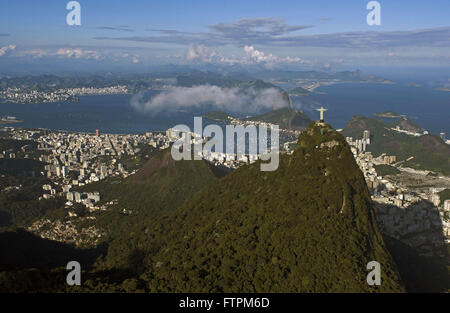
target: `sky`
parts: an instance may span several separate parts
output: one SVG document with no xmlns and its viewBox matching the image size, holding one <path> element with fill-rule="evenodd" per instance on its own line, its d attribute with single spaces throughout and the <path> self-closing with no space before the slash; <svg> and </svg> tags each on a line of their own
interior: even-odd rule
<svg viewBox="0 0 450 313">
<path fill-rule="evenodd" d="M 381 16 L 381 25 L 368 25 L 367 20 L 369 0 L 289 0 L 268 1 L 260 0 L 190 0 L 143 1 L 139 0 L 79 0 L 81 25 L 68 25 L 66 19 L 70 11 L 66 7 L 70 0 L 15 0 L 0 2 L 0 69 L 29 68 L 38 64 L 78 68 L 82 66 L 89 68 L 121 66 L 128 69 L 135 69 L 148 65 L 175 64 L 238 66 L 261 66 L 268 69 L 278 68 L 328 70 L 349 69 L 359 67 L 450 67 L 450 0 L 379 0 Z"/>
</svg>

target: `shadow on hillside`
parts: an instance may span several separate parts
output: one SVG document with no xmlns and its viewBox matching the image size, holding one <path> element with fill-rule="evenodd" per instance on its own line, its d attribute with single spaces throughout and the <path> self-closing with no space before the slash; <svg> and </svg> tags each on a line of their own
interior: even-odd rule
<svg viewBox="0 0 450 313">
<path fill-rule="evenodd" d="M 378 225 L 382 233 L 388 248 L 397 265 L 408 292 L 447 292 L 450 288 L 450 277 L 448 267 L 449 259 L 446 241 L 444 234 L 444 227 L 438 210 L 430 201 L 422 200 L 412 204 L 405 208 L 400 207 L 390 204 L 383 204 L 375 203 L 374 208 Z"/>
<path fill-rule="evenodd" d="M 388 236 L 384 236 L 385 243 L 396 264 L 407 291 L 407 292 L 418 293 L 437 293 L 448 292 L 450 289 L 450 277 L 447 265 L 444 259 L 437 257 L 424 256 L 419 254 L 415 249 L 405 244 L 398 240 Z"/>
<path fill-rule="evenodd" d="M 70 245 L 50 240 L 40 238 L 22 229 L 0 233 L 0 271 L 18 270 L 22 269 L 31 268 L 48 269 L 58 267 L 65 267 L 69 261 L 78 261 L 81 265 L 83 269 L 91 266 L 96 259 L 102 254 L 106 254 L 107 245 L 103 244 L 93 249 L 78 249 Z"/>
<path fill-rule="evenodd" d="M 0 227 L 6 227 L 10 225 L 11 223 L 11 217 L 9 213 L 4 211 L 0 211 Z"/>
<path fill-rule="evenodd" d="M 207 164 L 213 173 L 217 178 L 221 178 L 233 171 L 233 169 L 225 166 L 223 165 L 215 165 L 210 162 L 207 162 Z"/>
<path fill-rule="evenodd" d="M 38 173 L 44 169 L 44 163 L 33 159 L 22 159 L 18 158 L 16 159 L 0 159 L 0 173 L 14 176 L 27 177 L 33 176 Z"/>
</svg>

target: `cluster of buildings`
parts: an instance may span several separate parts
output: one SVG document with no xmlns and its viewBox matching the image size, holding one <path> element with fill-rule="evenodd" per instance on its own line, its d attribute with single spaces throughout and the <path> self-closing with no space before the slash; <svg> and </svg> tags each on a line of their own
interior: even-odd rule
<svg viewBox="0 0 450 313">
<path fill-rule="evenodd" d="M 244 164 L 250 164 L 255 162 L 259 158 L 257 154 L 242 154 L 222 152 L 216 151 L 203 150 L 195 152 L 197 157 L 208 161 L 212 163 L 216 166 L 223 166 L 231 169 L 235 169 Z M 195 145 L 202 145 L 207 142 L 207 138 L 195 133 L 191 132 L 187 132 L 180 135 L 184 141 L 185 136 L 191 137 L 190 144 Z M 179 138 L 176 133 L 173 129 L 169 129 L 165 132 L 167 136 L 171 142 L 178 140 Z M 221 151 L 225 150 L 223 147 Z M 216 146 L 215 149 L 219 150 Z"/>
<path fill-rule="evenodd" d="M 48 182 L 42 186 L 43 195 L 39 199 L 49 199 L 55 197 L 64 197 L 66 201 L 65 206 L 68 211 L 69 217 L 76 217 L 76 208 L 81 206 L 87 208 L 91 212 L 98 210 L 106 210 L 110 206 L 116 204 L 117 199 L 100 205 L 100 192 L 79 192 L 74 187 L 81 186 L 113 176 L 126 177 L 136 172 L 127 170 L 122 161 L 132 161 L 143 146 L 150 146 L 156 149 L 163 149 L 168 148 L 170 143 L 169 138 L 162 132 L 150 132 L 138 135 L 114 135 L 108 134 L 100 135 L 98 131 L 94 134 L 60 132 L 44 130 L 34 130 L 16 129 L 8 127 L 12 139 L 21 140 L 34 140 L 40 161 L 47 163 L 40 175 L 48 177 Z M 95 246 L 103 235 L 95 226 L 77 228 L 74 221 L 70 219 L 51 221 L 47 219 L 41 219 L 31 225 L 28 230 L 44 238 L 81 246 Z M 77 217 L 77 221 L 85 219 L 95 219 L 94 215 L 86 217 Z M 121 214 L 130 215 L 133 211 L 124 209 Z M 27 153 L 23 157 L 28 158 Z"/>
<path fill-rule="evenodd" d="M 227 150 L 223 146 L 221 151 L 215 151 L 203 150 L 196 153 L 197 156 L 212 163 L 216 166 L 223 166 L 231 169 L 235 169 L 242 165 L 255 163 L 261 157 L 259 153 L 250 153 L 247 142 L 246 144 L 245 153 L 236 153 L 222 152 Z M 279 130 L 279 136 L 280 152 L 292 154 L 294 148 L 293 144 L 297 142 L 297 138 L 300 132 L 298 131 Z M 181 135 L 181 139 L 184 140 L 185 136 L 190 137 L 190 142 L 192 145 L 199 144 L 204 144 L 209 139 L 193 132 L 186 132 Z M 233 124 L 245 126 L 252 125 L 265 125 L 269 128 L 273 124 L 255 121 L 244 121 L 237 119 L 235 119 L 229 122 Z M 179 134 L 171 128 L 166 131 L 166 135 L 170 143 L 180 139 Z M 268 138 L 267 146 L 270 151 L 270 142 Z M 215 146 L 215 150 L 219 150 Z"/>
<path fill-rule="evenodd" d="M 40 174 L 48 178 L 51 182 L 42 186 L 43 193 L 40 199 L 48 199 L 56 197 L 63 197 L 67 200 L 66 205 L 70 207 L 80 204 L 91 210 L 103 209 L 99 206 L 100 198 L 100 193 L 82 193 L 72 190 L 76 187 L 80 187 L 111 177 L 118 176 L 124 178 L 134 173 L 136 170 L 129 170 L 124 164 L 135 156 L 143 146 L 150 146 L 156 149 L 166 149 L 177 139 L 171 128 L 164 133 L 160 132 L 149 132 L 144 134 L 134 135 L 99 134 L 98 130 L 95 134 L 87 133 L 76 133 L 41 130 L 16 129 L 11 127 L 6 127 L 11 133 L 11 139 L 22 140 L 33 140 L 36 144 L 35 148 L 39 155 L 38 159 L 46 164 Z M 245 164 L 252 164 L 260 158 L 259 154 L 249 153 L 243 154 L 207 151 L 199 151 L 199 156 L 217 166 L 223 166 L 233 169 Z M 292 139 L 297 137 L 297 133 L 284 131 L 280 131 L 281 144 L 288 152 L 292 153 Z M 201 138 L 190 132 L 192 144 L 206 142 L 207 138 Z M 11 151 L 2 151 L 3 157 L 16 158 L 15 153 Z M 23 153 L 28 151 L 27 145 L 23 145 Z"/>
<path fill-rule="evenodd" d="M 440 201 L 438 193 L 445 188 L 430 188 L 428 192 L 414 191 L 399 185 L 395 182 L 378 174 L 375 165 L 395 165 L 396 157 L 383 154 L 376 158 L 365 149 L 370 142 L 370 132 L 366 130 L 362 139 L 345 138 L 350 146 L 356 161 L 363 173 L 368 187 L 371 193 L 377 220 L 382 232 L 400 240 L 411 246 L 418 248 L 424 254 L 433 254 L 441 247 L 450 242 L 450 200 Z M 396 168 L 402 171 L 408 171 L 421 172 L 412 169 Z"/>
<path fill-rule="evenodd" d="M 100 135 L 97 130 L 96 134 L 58 132 L 50 131 L 14 129 L 11 134 L 13 139 L 24 140 L 33 138 L 37 144 L 37 149 L 40 153 L 39 160 L 45 163 L 44 170 L 41 174 L 50 179 L 51 183 L 42 186 L 43 192 L 42 198 L 47 199 L 57 196 L 63 196 L 68 200 L 67 205 L 71 206 L 75 203 L 80 203 L 91 209 L 95 209 L 97 204 L 100 200 L 100 195 L 96 193 L 81 194 L 77 192 L 72 192 L 72 187 L 82 186 L 113 176 L 126 177 L 134 172 L 126 169 L 122 161 L 130 159 L 138 153 L 142 146 L 149 145 L 154 148 L 163 149 L 169 147 L 169 139 L 162 133 L 154 133 L 150 132 L 140 135 L 114 135 L 108 134 Z"/>
<path fill-rule="evenodd" d="M 346 142 L 350 145 L 352 153 L 353 153 L 355 157 L 359 154 L 363 153 L 365 152 L 367 147 L 370 143 L 370 131 L 366 129 L 363 133 L 363 138 L 361 139 L 355 139 L 355 140 L 351 137 L 346 137 Z"/>
<path fill-rule="evenodd" d="M 35 222 L 27 228 L 28 231 L 39 234 L 41 238 L 52 240 L 85 247 L 95 247 L 104 234 L 94 226 L 85 227 L 80 230 L 73 224 L 71 220 L 59 221 L 61 220 L 51 221 L 48 219 L 42 219 Z M 96 219 L 93 217 L 88 217 L 85 219 Z"/>
<path fill-rule="evenodd" d="M 67 88 L 50 91 L 24 90 L 18 87 L 10 88 L 0 91 L 0 98 L 3 98 L 4 102 L 19 103 L 45 103 L 49 102 L 72 101 L 77 99 L 76 96 L 91 95 L 125 94 L 129 92 L 126 86 L 118 85 L 116 86 L 97 88 L 92 87 L 86 88 Z"/>
<path fill-rule="evenodd" d="M 173 131 L 169 129 L 166 133 L 156 132 L 150 132 L 138 135 L 122 135 L 104 134 L 100 135 L 98 131 L 94 134 L 61 132 L 56 131 L 16 129 L 8 126 L 12 139 L 21 140 L 31 140 L 35 142 L 34 152 L 38 151 L 38 159 L 46 164 L 40 175 L 48 177 L 48 182 L 42 186 L 43 195 L 39 199 L 50 199 L 54 197 L 65 197 L 69 217 L 76 217 L 77 207 L 83 206 L 91 212 L 98 210 L 106 210 L 110 205 L 114 205 L 118 201 L 101 204 L 101 196 L 99 192 L 81 192 L 75 187 L 82 186 L 110 177 L 119 176 L 124 178 L 134 173 L 126 168 L 123 164 L 133 159 L 143 146 L 150 146 L 156 149 L 164 149 L 170 147 L 171 143 L 175 141 Z M 43 238 L 79 245 L 95 245 L 103 235 L 94 227 L 85 227 L 78 230 L 72 219 L 50 221 L 46 219 L 36 221 L 27 229 L 37 234 Z M 227 153 L 212 152 L 201 154 L 203 158 L 217 165 L 235 168 L 243 164 L 255 162 L 259 158 L 257 154 L 247 154 L 239 157 L 234 153 Z M 192 143 L 205 142 L 206 138 L 192 136 Z M 127 215 L 132 214 L 132 210 L 123 209 L 120 214 Z M 286 138 L 292 139 L 287 133 Z M 93 215 L 86 218 L 95 218 Z"/>
<path fill-rule="evenodd" d="M 98 95 L 119 94 L 127 94 L 129 91 L 127 87 L 128 86 L 120 85 L 116 85 L 118 86 L 103 87 L 99 88 L 91 87 L 73 88 L 67 89 L 61 89 L 57 91 L 60 92 L 64 92 L 68 94 L 73 96 L 94 95 Z"/>
<path fill-rule="evenodd" d="M 202 156 L 202 158 L 212 163 L 216 166 L 223 166 L 234 169 L 244 164 L 251 164 L 258 160 L 259 156 L 258 154 L 244 154 L 238 155 L 234 153 L 230 153 L 212 152 L 205 151 L 197 153 L 199 154 L 197 155 Z"/>
<path fill-rule="evenodd" d="M 425 130 L 422 132 L 416 132 L 405 130 L 400 128 L 400 126 L 396 126 L 395 128 L 389 128 L 392 130 L 401 133 L 411 136 L 418 137 L 429 134 L 429 132 Z M 440 137 L 445 143 L 450 145 L 450 139 L 448 140 L 446 139 L 446 135 L 443 131 L 441 134 L 440 132 Z"/>
<path fill-rule="evenodd" d="M 70 192 L 70 191 L 66 193 L 66 201 L 67 199 L 66 205 L 69 206 L 73 206 L 73 203 L 81 203 L 91 211 L 98 209 L 102 209 L 101 208 L 96 206 L 97 203 L 100 202 L 100 193 L 98 192 L 90 192 L 86 193 L 86 192 L 82 193 L 78 192 Z"/>
<path fill-rule="evenodd" d="M 424 135 L 428 135 L 429 133 L 429 132 L 425 130 L 422 132 L 416 132 L 410 131 L 403 129 L 400 128 L 400 126 L 396 126 L 395 128 L 390 128 L 391 130 L 408 135 L 416 137 L 419 137 Z"/>
<path fill-rule="evenodd" d="M 22 90 L 21 88 L 16 87 L 14 88 L 7 88 L 6 90 L 0 91 L 0 98 L 3 98 L 3 102 L 16 103 L 40 103 L 55 102 L 73 100 L 75 99 L 70 95 L 65 92 L 60 91 L 46 92 L 33 90 L 27 91 Z"/>
</svg>

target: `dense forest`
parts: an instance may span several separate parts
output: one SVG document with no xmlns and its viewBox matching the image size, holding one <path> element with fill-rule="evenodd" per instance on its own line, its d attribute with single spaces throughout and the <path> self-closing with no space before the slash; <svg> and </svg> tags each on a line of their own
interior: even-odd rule
<svg viewBox="0 0 450 313">
<path fill-rule="evenodd" d="M 118 202 L 122 205 L 133 201 L 137 208 L 136 213 L 127 216 L 119 214 L 119 207 L 96 216 L 95 224 L 107 230 L 109 236 L 94 250 L 78 249 L 62 244 L 56 246 L 39 238 L 32 238 L 19 230 L 2 233 L 15 246 L 28 247 L 30 240 L 37 241 L 31 246 L 50 245 L 46 258 L 50 261 L 48 266 L 43 266 L 40 257 L 22 252 L 29 260 L 28 264 L 14 261 L 14 256 L 1 259 L 0 285 L 4 291 L 39 291 L 102 292 L 106 291 L 147 292 L 400 292 L 405 290 L 396 266 L 385 245 L 375 221 L 368 191 L 362 176 L 343 137 L 329 127 L 312 126 L 300 135 L 294 155 L 281 155 L 279 170 L 272 172 L 261 172 L 259 162 L 242 167 L 224 176 L 214 172 L 202 161 L 194 161 L 187 165 L 167 158 L 167 151 L 156 154 L 139 172 L 122 183 L 117 191 L 105 189 L 105 193 L 123 195 Z M 69 260 L 61 260 L 61 250 L 72 260 L 78 252 L 83 263 L 83 284 L 79 287 L 70 287 L 65 284 L 65 265 Z M 366 264 L 373 259 L 381 263 L 382 269 L 382 286 L 368 286 L 366 282 Z M 152 194 L 150 202 L 142 200 L 143 194 Z M 196 192 L 186 189 L 189 182 L 195 185 Z M 151 181 L 160 181 L 163 187 L 159 188 Z M 20 259 L 21 252 L 14 255 Z"/>
</svg>

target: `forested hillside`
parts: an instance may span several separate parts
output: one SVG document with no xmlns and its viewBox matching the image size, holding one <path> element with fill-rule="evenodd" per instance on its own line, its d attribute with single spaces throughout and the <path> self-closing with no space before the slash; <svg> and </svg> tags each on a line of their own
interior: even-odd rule
<svg viewBox="0 0 450 313">
<path fill-rule="evenodd" d="M 238 169 L 222 178 L 213 180 L 176 208 L 145 214 L 116 217 L 108 223 L 114 228 L 104 253 L 91 265 L 84 267 L 82 287 L 66 287 L 62 268 L 35 272 L 30 271 L 5 272 L 0 275 L 0 281 L 10 282 L 14 276 L 28 282 L 27 290 L 62 291 L 233 292 L 399 292 L 404 290 L 395 266 L 375 222 L 369 194 L 362 175 L 343 137 L 328 126 L 321 127 L 311 124 L 310 129 L 300 135 L 294 155 L 281 155 L 279 169 L 273 172 L 261 172 L 259 162 Z M 172 164 L 162 153 L 159 160 L 144 166 L 141 173 L 125 182 L 121 193 L 126 194 L 151 177 L 156 181 L 175 174 L 179 165 Z M 369 286 L 366 281 L 368 261 L 378 261 L 382 266 L 382 286 Z M 192 170 L 178 173 L 185 181 L 199 179 Z M 165 196 L 177 204 L 180 194 L 171 192 Z M 40 274 L 46 277 L 45 283 L 37 278 Z"/>
</svg>

